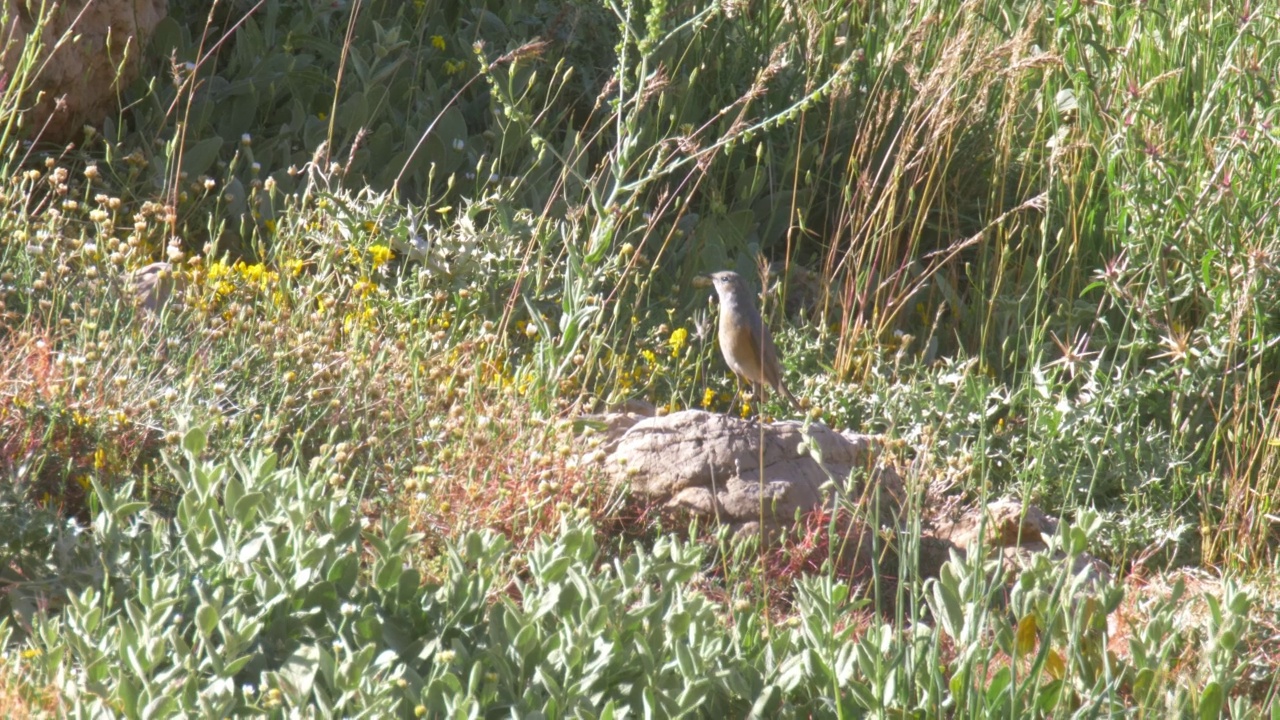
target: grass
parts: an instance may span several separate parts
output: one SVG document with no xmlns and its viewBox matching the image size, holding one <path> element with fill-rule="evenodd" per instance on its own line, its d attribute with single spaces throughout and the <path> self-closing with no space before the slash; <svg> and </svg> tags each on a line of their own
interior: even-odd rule
<svg viewBox="0 0 1280 720">
<path fill-rule="evenodd" d="M 868 8 L 816 1 L 759 7 L 675 3 L 450 5 L 374 2 L 338 7 L 272 1 L 174 4 L 120 110 L 73 148 L 49 146 L 21 111 L 27 69 L 5 89 L 0 195 L 0 459 L 4 481 L 0 610 L 0 704 L 52 713 L 55 701 L 122 712 L 169 683 L 187 682 L 183 704 L 223 681 L 255 690 L 218 700 L 265 715 L 344 696 L 343 712 L 444 713 L 517 701 L 528 711 L 605 713 L 606 700 L 542 678 L 541 695 L 520 695 L 532 657 L 570 678 L 596 646 L 525 602 L 555 592 L 581 593 L 654 655 L 653 686 L 619 675 L 615 708 L 849 716 L 876 711 L 1057 716 L 1083 711 L 1255 716 L 1274 708 L 1275 508 L 1278 270 L 1274 226 L 1276 17 L 1247 4 L 1142 7 L 951 0 Z M 721 268 L 758 279 L 791 386 L 817 421 L 887 435 L 920 498 L 967 507 L 1009 496 L 1044 507 L 1113 568 L 1115 583 L 1090 587 L 1042 557 L 1006 592 L 972 557 L 927 580 L 908 569 L 853 575 L 833 550 L 858 516 L 815 516 L 777 547 L 737 546 L 705 527 L 693 548 L 670 543 L 687 525 L 604 484 L 588 461 L 597 448 L 571 422 L 578 414 L 640 400 L 659 410 L 748 411 L 714 346 L 714 312 L 691 278 Z M 279 648 L 260 641 L 237 673 L 194 664 L 151 685 L 99 678 L 103 691 L 66 679 L 119 639 L 105 628 L 130 617 L 195 654 L 238 644 L 232 629 L 215 636 L 193 618 L 213 597 L 137 593 L 146 569 L 130 558 L 103 569 L 84 557 L 143 552 L 125 527 L 165 526 L 192 549 L 213 543 L 181 520 L 200 490 L 201 462 L 282 494 L 276 525 L 202 498 L 205 516 L 228 537 L 309 523 L 344 527 L 342 505 L 360 519 L 359 570 L 326 601 L 211 554 L 220 578 L 175 560 L 157 586 L 190 573 L 257 608 Z M 398 665 L 354 664 L 309 696 L 289 673 L 313 660 L 311 641 L 396 652 Z M 709 640 L 691 656 L 652 627 L 633 626 L 614 593 L 660 593 L 662 617 Z M 139 302 L 138 270 L 164 259 L 182 290 L 156 311 Z M 478 630 L 507 611 L 537 639 L 517 660 Z M 435 650 L 373 636 L 375 615 L 434 634 Z M 665 684 L 670 663 L 709 688 L 700 707 Z M 183 609 L 181 622 L 129 611 L 162 596 Z M 80 645 L 61 634 L 96 613 L 110 621 Z M 294 482 L 242 469 L 266 451 Z M 318 552 L 299 537 L 271 562 Z M 908 553 L 920 542 L 918 523 L 891 540 Z M 422 583 L 391 581 L 392 555 Z M 345 578 L 339 555 L 317 566 Z M 409 613 L 414 603 L 456 624 Z"/>
</svg>

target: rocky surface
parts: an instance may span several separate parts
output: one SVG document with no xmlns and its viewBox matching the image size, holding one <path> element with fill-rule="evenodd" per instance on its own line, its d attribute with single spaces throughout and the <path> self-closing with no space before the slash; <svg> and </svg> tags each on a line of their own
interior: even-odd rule
<svg viewBox="0 0 1280 720">
<path fill-rule="evenodd" d="M 606 416 L 605 471 L 615 482 L 628 482 L 632 492 L 646 499 L 720 520 L 740 530 L 758 530 L 763 492 L 766 525 L 789 524 L 798 516 L 830 502 L 839 491 L 860 504 L 879 498 L 881 524 L 896 525 L 904 496 L 903 482 L 892 468 L 875 466 L 874 437 L 842 434 L 816 424 L 806 429 L 797 421 L 765 424 L 699 411 L 684 411 L 661 417 Z M 763 446 L 763 474 L 760 469 Z"/>
<path fill-rule="evenodd" d="M 999 555 L 1008 578 L 1014 578 L 1035 554 L 1049 551 L 1048 540 L 1059 532 L 1059 523 L 1036 506 L 1006 499 L 990 503 L 985 507 L 970 508 L 954 519 L 936 519 L 931 534 L 965 552 L 983 552 L 989 557 Z M 1077 573 L 1088 571 L 1095 580 L 1104 577 L 1110 572 L 1105 563 L 1085 552 L 1076 558 L 1073 570 Z M 1054 557 L 1063 557 L 1063 552 L 1057 551 Z"/>
<path fill-rule="evenodd" d="M 122 90 L 138 76 L 141 53 L 156 26 L 167 14 L 168 0 L 73 0 L 56 4 L 50 3 L 51 15 L 41 29 L 37 27 L 40 4 L 19 0 L 4 0 L 8 22 L 2 30 L 4 38 L 14 38 L 5 55 L 0 56 L 0 72 L 12 82 L 18 78 L 24 50 L 38 40 L 38 52 L 30 60 L 39 71 L 32 81 L 32 91 L 23 103 L 30 108 L 24 121 L 24 132 L 45 141 L 64 143 L 81 137 L 85 123 L 96 125 L 117 107 Z"/>
<path fill-rule="evenodd" d="M 789 421 L 764 424 L 701 411 L 686 411 L 657 417 L 623 411 L 580 418 L 592 449 L 581 461 L 599 465 L 611 482 L 627 484 L 636 499 L 727 524 L 740 533 L 758 532 L 762 511 L 767 531 L 792 525 L 812 510 L 833 506 L 842 495 L 861 519 L 857 535 L 876 525 L 890 547 L 898 530 L 906 530 L 907 491 L 901 475 L 884 454 L 880 438 Z M 1058 532 L 1058 522 L 1034 506 L 1009 499 L 952 512 L 923 506 L 917 572 L 933 577 L 953 553 L 981 552 L 987 557 L 1001 556 L 1009 580 L 1036 554 L 1048 551 L 1047 540 Z M 1086 554 L 1076 560 L 1076 572 L 1087 570 L 1096 577 L 1106 576 L 1106 565 Z"/>
</svg>

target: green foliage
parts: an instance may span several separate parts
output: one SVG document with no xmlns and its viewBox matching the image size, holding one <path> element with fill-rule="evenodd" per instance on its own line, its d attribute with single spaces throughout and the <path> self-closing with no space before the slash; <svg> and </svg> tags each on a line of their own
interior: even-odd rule
<svg viewBox="0 0 1280 720">
<path fill-rule="evenodd" d="M 1046 717 L 1101 703 L 1119 711 L 1130 696 L 1141 708 L 1220 707 L 1245 668 L 1236 648 L 1251 631 L 1250 594 L 1227 582 L 1220 600 L 1210 594 L 1198 647 L 1194 629 L 1175 621 L 1181 587 L 1134 630 L 1137 642 L 1131 664 L 1108 653 L 1111 616 L 1125 593 L 1072 567 L 1098 526 L 1088 518 L 1065 532 L 1065 557 L 1038 556 L 1013 585 L 1007 613 L 999 605 L 1001 582 L 992 565 L 954 557 L 925 595 L 937 626 L 876 623 L 860 633 L 847 620 L 864 604 L 844 582 L 825 575 L 797 580 L 791 620 L 768 629 L 755 602 L 724 606 L 696 589 L 707 561 L 703 547 L 669 537 L 608 559 L 589 527 L 568 525 L 521 556 L 495 533 L 475 532 L 448 546 L 444 581 L 425 580 L 409 561 L 420 538 L 402 519 L 365 527 L 352 504 L 313 473 L 278 465 L 270 453 L 209 460 L 204 429 L 188 429 L 166 465 L 182 495 L 171 518 L 133 499 L 132 488 L 94 487 L 101 508 L 81 544 L 97 561 L 102 577 L 72 590 L 62 612 L 31 616 L 29 638 L 5 650 L 6 663 L 25 668 L 32 682 L 59 687 L 73 714 L 254 714 L 314 710 L 340 716 L 438 716 L 497 711 L 592 718 L 621 714 L 841 717 L 888 711 L 932 715 L 949 708 L 980 717 L 996 712 Z M 1181 648 L 1197 656 L 1195 699 L 1183 693 L 1167 662 Z M 1028 672 L 1021 663 L 1002 665 L 1009 658 L 1034 658 Z"/>
<path fill-rule="evenodd" d="M 363 153 L 353 155 L 344 172 L 353 181 L 388 188 L 404 170 L 408 186 L 421 193 L 433 166 L 442 178 L 461 168 L 471 142 L 464 115 L 474 96 L 452 105 L 449 101 L 475 70 L 470 48 L 477 29 L 441 33 L 446 25 L 438 10 L 430 13 L 422 3 L 361 3 L 353 25 L 348 26 L 346 8 L 339 5 L 270 0 L 257 6 L 230 2 L 211 9 L 204 3 L 177 3 L 172 15 L 158 27 L 152 41 L 151 58 L 176 61 L 173 83 L 154 82 L 147 87 L 148 107 L 134 111 L 135 132 L 163 137 L 177 110 L 186 124 L 183 136 L 174 140 L 195 142 L 177 151 L 183 156 L 182 169 L 192 176 L 205 173 L 245 134 L 256 140 L 252 159 L 290 189 L 294 186 L 284 171 L 291 166 L 302 167 L 323 144 L 330 151 L 319 156 L 325 163 L 362 138 Z M 420 152 L 415 153 L 416 133 L 434 128 Z M 228 33 L 234 33 L 234 41 L 214 47 Z"/>
<path fill-rule="evenodd" d="M 5 682 L 57 688 L 79 713 L 494 715 L 1061 716 L 1089 712 L 1251 717 L 1276 694 L 1254 653 L 1266 591 L 1234 580 L 1200 593 L 1177 585 L 1129 610 L 1133 587 L 1076 571 L 1084 547 L 1124 568 L 1170 557 L 1265 569 L 1275 556 L 1278 271 L 1273 202 L 1277 156 L 1272 19 L 1247 5 L 960 2 L 891 3 L 443 2 L 172 2 L 122 111 L 59 155 L 15 142 L 39 47 L 29 42 L 0 100 L 0 343 L 0 634 Z M 727 267 L 759 279 L 793 387 L 826 423 L 882 432 L 907 447 L 918 487 L 971 503 L 1013 493 L 1074 521 L 1054 555 L 1039 555 L 1006 587 L 998 562 L 958 555 L 928 584 L 903 573 L 892 612 L 825 572 L 787 586 L 784 610 L 753 600 L 717 601 L 745 570 L 708 582 L 702 549 L 664 536 L 647 547 L 613 548 L 580 522 L 593 478 L 567 466 L 568 439 L 517 433 L 597 401 L 738 410 L 694 275 Z M 136 308 L 130 273 L 159 258 L 191 289 L 156 315 Z M 175 413 L 209 421 L 206 434 L 174 424 Z M 762 278 L 760 259 L 783 270 Z"/>
<path fill-rule="evenodd" d="M 68 592 L 77 592 L 85 586 L 101 582 L 102 574 L 90 547 L 84 541 L 84 530 L 74 521 L 68 521 L 52 510 L 35 506 L 7 483 L 0 491 L 0 553 L 7 560 L 0 569 L 0 584 L 5 590 L 0 596 L 0 623 L 8 622 L 27 629 L 51 606 L 60 607 Z"/>
</svg>

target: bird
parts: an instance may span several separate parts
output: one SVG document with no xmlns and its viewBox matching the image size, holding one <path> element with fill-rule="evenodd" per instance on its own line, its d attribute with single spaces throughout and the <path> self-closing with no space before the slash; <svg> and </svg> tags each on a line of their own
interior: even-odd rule
<svg viewBox="0 0 1280 720">
<path fill-rule="evenodd" d="M 161 261 L 149 264 L 134 271 L 130 277 L 135 298 L 137 304 L 153 316 L 159 315 L 174 294 L 183 292 L 187 285 L 186 279 L 171 263 Z"/>
<path fill-rule="evenodd" d="M 699 279 L 704 286 L 710 283 L 715 289 L 721 302 L 718 329 L 718 340 L 723 357 L 733 372 L 758 390 L 761 384 L 767 384 L 785 398 L 793 409 L 800 410 L 800 404 L 787 388 L 782 377 L 782 367 L 776 346 L 752 298 L 752 293 L 743 278 L 734 271 L 719 271 Z"/>
</svg>

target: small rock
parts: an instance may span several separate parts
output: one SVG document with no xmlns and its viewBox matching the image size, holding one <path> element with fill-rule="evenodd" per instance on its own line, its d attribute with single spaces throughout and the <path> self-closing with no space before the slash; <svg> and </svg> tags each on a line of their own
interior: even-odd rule
<svg viewBox="0 0 1280 720">
<path fill-rule="evenodd" d="M 1045 536 L 1057 533 L 1057 521 L 1049 517 L 1035 505 L 1027 506 L 1012 500 L 1000 500 L 987 505 L 985 514 L 981 508 L 972 508 L 953 522 L 942 521 L 937 523 L 936 536 L 949 541 L 961 549 L 966 549 L 978 543 L 985 533 L 984 543 L 989 547 L 1012 547 L 1035 543 L 1042 543 Z"/>
<path fill-rule="evenodd" d="M 999 555 L 1011 583 L 1036 554 L 1048 551 L 1047 540 L 1058 533 L 1059 523 L 1034 505 L 1026 505 L 1015 500 L 999 500 L 981 508 L 971 508 L 954 521 L 939 521 L 934 535 L 940 539 L 948 541 L 966 552 L 983 551 L 990 555 Z M 1073 572 L 1089 571 L 1093 579 L 1100 580 L 1108 576 L 1109 568 L 1100 559 L 1083 552 L 1074 562 Z M 1054 555 L 1059 559 L 1066 556 L 1060 551 Z"/>
</svg>

